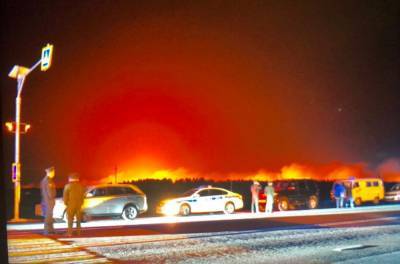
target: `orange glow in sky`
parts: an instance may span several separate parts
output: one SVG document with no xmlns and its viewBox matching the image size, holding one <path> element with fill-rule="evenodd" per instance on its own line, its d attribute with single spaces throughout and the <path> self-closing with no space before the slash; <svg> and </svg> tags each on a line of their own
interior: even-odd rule
<svg viewBox="0 0 400 264">
<path fill-rule="evenodd" d="M 257 180 L 306 178 L 332 180 L 350 177 L 380 176 L 395 180 L 400 180 L 398 161 L 386 163 L 386 159 L 399 156 L 399 79 L 396 70 L 399 62 L 398 49 L 398 14 L 393 10 L 387 13 L 387 2 L 376 5 L 338 5 L 333 1 L 332 7 L 292 4 L 290 8 L 278 1 L 228 1 L 236 3 L 222 4 L 218 1 L 199 1 L 195 4 L 148 4 L 144 1 L 100 1 L 95 7 L 88 2 L 83 9 L 76 9 L 74 4 L 49 6 L 35 1 L 21 1 L 21 6 L 9 0 L 4 27 L 6 33 L 4 66 L 10 67 L 16 63 L 30 66 L 46 37 L 54 46 L 52 65 L 48 72 L 29 75 L 23 94 L 22 120 L 33 125 L 27 134 L 22 137 L 21 148 L 22 171 L 24 183 L 39 183 L 46 167 L 55 166 L 57 171 L 56 182 L 65 183 L 69 172 L 78 172 L 86 181 L 109 181 L 116 172 L 118 180 L 203 178 L 215 180 Z M 4 121 L 14 120 L 15 79 L 3 78 L 2 111 Z M 13 136 L 5 135 L 4 153 L 6 157 L 3 175 L 10 175 L 14 149 Z M 35 9 L 47 11 L 35 16 Z"/>
<path fill-rule="evenodd" d="M 326 181 L 342 180 L 347 179 L 351 176 L 356 178 L 373 177 L 381 176 L 385 181 L 400 181 L 400 172 L 385 171 L 381 168 L 381 172 L 379 175 L 368 170 L 365 164 L 350 164 L 334 163 L 316 166 L 308 165 L 303 165 L 295 163 L 282 167 L 280 171 L 270 171 L 262 169 L 256 172 L 242 173 L 201 173 L 191 171 L 185 168 L 169 169 L 163 169 L 152 166 L 157 163 L 148 161 L 141 164 L 142 166 L 131 167 L 117 173 L 117 182 L 126 182 L 150 179 L 157 180 L 161 180 L 166 179 L 174 181 L 189 179 L 191 180 L 200 179 L 217 181 L 236 180 L 250 181 L 252 180 L 263 181 L 293 179 L 310 179 Z M 116 181 L 115 174 L 111 174 L 101 179 L 101 183 L 108 183 Z"/>
</svg>

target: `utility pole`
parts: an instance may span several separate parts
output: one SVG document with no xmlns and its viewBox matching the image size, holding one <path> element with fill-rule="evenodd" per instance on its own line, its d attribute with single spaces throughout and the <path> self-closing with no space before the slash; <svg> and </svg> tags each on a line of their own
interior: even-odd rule
<svg viewBox="0 0 400 264">
<path fill-rule="evenodd" d="M 114 172 L 114 183 L 117 184 L 117 179 L 118 169 L 117 165 L 115 165 Z"/>
</svg>

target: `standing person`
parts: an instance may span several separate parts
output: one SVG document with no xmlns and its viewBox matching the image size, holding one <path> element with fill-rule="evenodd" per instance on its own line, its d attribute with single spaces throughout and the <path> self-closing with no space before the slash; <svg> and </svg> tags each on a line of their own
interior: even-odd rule
<svg viewBox="0 0 400 264">
<path fill-rule="evenodd" d="M 76 217 L 77 223 L 77 235 L 80 235 L 81 223 L 82 217 L 82 213 L 81 209 L 84 201 L 85 189 L 83 185 L 79 181 L 79 174 L 71 174 L 69 177 L 69 183 L 64 187 L 63 196 L 63 201 L 66 206 L 66 210 L 68 222 L 67 236 L 72 236 L 72 232 L 73 224 L 74 217 Z"/>
<path fill-rule="evenodd" d="M 352 190 L 353 184 L 352 186 L 352 181 L 348 181 L 350 182 L 347 182 L 345 186 L 346 192 L 346 207 L 354 208 L 354 199 L 352 194 Z"/>
<path fill-rule="evenodd" d="M 273 183 L 271 180 L 266 187 L 265 186 L 264 193 L 265 195 L 267 200 L 266 201 L 266 206 L 265 213 L 272 213 L 273 208 L 274 196 L 274 190 Z"/>
<path fill-rule="evenodd" d="M 260 184 L 256 181 L 253 181 L 253 183 L 250 188 L 252 197 L 251 208 L 251 212 L 254 213 L 259 213 L 259 193 L 261 188 Z"/>
<path fill-rule="evenodd" d="M 41 192 L 41 202 L 42 214 L 44 217 L 44 234 L 54 234 L 53 219 L 53 211 L 55 204 L 56 193 L 56 189 L 54 180 L 55 174 L 55 167 L 50 167 L 45 170 L 46 176 L 42 180 L 40 184 Z"/>
<path fill-rule="evenodd" d="M 343 205 L 345 193 L 345 189 L 342 183 L 335 183 L 334 190 L 334 196 L 336 200 L 336 208 L 343 208 Z"/>
</svg>

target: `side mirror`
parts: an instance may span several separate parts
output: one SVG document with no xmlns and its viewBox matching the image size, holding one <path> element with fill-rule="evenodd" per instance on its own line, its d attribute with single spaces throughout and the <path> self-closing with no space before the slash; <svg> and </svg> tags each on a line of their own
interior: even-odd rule
<svg viewBox="0 0 400 264">
<path fill-rule="evenodd" d="M 91 193 L 87 193 L 86 196 L 88 198 L 95 196 Z"/>
</svg>

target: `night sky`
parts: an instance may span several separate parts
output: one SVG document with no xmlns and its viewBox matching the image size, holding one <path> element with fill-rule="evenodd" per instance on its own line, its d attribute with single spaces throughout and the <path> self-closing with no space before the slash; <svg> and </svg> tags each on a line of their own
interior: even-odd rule
<svg viewBox="0 0 400 264">
<path fill-rule="evenodd" d="M 82 1 L 9 1 L 2 6 L 2 63 L 1 74 L 3 123 L 15 119 L 16 80 L 6 77 L 13 65 L 32 66 L 40 57 L 41 47 L 51 42 L 55 47 L 52 67 L 46 72 L 34 71 L 28 76 L 22 95 L 22 120 L 33 125 L 28 134 L 22 136 L 22 166 L 23 184 L 38 183 L 47 166 L 54 165 L 59 181 L 65 181 L 68 172 L 78 172 L 87 180 L 99 179 L 114 173 L 115 166 L 119 172 L 133 172 L 136 178 L 156 170 L 182 170 L 198 175 L 213 175 L 217 180 L 233 175 L 251 175 L 258 172 L 279 172 L 286 166 L 296 166 L 329 174 L 337 166 L 359 166 L 373 174 L 385 166 L 400 178 L 400 1 L 241 1 L 237 3 L 230 1 Z M 2 174 L 9 175 L 14 153 L 14 138 L 3 128 L 3 153 L 5 164 Z"/>
</svg>

